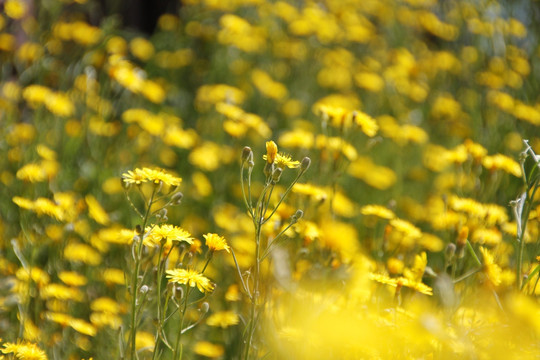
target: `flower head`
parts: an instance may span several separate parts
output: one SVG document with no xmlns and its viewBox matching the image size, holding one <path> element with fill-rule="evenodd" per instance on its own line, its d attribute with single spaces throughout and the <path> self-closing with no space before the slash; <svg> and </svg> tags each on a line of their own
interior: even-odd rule
<svg viewBox="0 0 540 360">
<path fill-rule="evenodd" d="M 207 247 L 212 251 L 227 250 L 225 251 L 230 252 L 230 248 L 227 244 L 225 238 L 216 234 L 212 233 L 209 233 L 202 236 L 205 238 L 205 239 Z"/>
<path fill-rule="evenodd" d="M 172 186 L 179 186 L 182 180 L 182 179 L 174 176 L 168 173 L 163 170 L 155 170 L 147 168 L 137 168 L 133 171 L 129 171 L 123 174 L 122 175 L 122 180 L 127 184 L 134 184 L 139 185 L 143 183 L 150 182 L 158 184 L 161 182 L 167 185 Z"/>
<path fill-rule="evenodd" d="M 292 168 L 297 168 L 300 166 L 300 162 L 292 159 L 290 155 L 279 153 L 276 157 L 275 161 L 278 168 L 284 169 L 285 167 Z"/>
<path fill-rule="evenodd" d="M 4 343 L 3 346 L 2 353 L 7 354 L 13 353 L 17 359 L 26 360 L 47 360 L 47 354 L 35 344 L 31 343 L 23 342 L 21 343 Z"/>
<path fill-rule="evenodd" d="M 270 142 L 266 142 L 266 148 L 267 154 L 264 156 L 262 157 L 268 162 L 266 163 L 271 164 L 275 161 L 277 154 L 278 149 L 276 144 L 272 141 L 268 141 Z"/>
<path fill-rule="evenodd" d="M 179 268 L 175 269 L 166 271 L 169 282 L 188 285 L 191 287 L 197 287 L 202 293 L 211 291 L 215 288 L 211 281 L 202 274 L 195 270 L 189 269 L 182 269 Z"/>
<path fill-rule="evenodd" d="M 172 245 L 172 241 L 183 241 L 189 244 L 193 244 L 193 238 L 189 232 L 179 227 L 173 225 L 165 224 L 160 226 L 147 227 L 145 230 L 148 234 L 145 239 L 145 244 L 152 246 L 158 246 L 163 239 L 165 242 L 165 247 L 169 247 Z"/>
<path fill-rule="evenodd" d="M 207 319 L 207 323 L 209 326 L 225 328 L 239 323 L 239 316 L 233 311 L 221 311 L 213 314 Z"/>
</svg>

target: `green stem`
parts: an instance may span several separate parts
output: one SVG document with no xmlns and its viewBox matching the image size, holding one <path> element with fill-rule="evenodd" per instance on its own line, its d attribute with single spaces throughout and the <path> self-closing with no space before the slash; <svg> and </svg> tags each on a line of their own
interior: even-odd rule
<svg viewBox="0 0 540 360">
<path fill-rule="evenodd" d="M 137 358 L 136 351 L 136 326 L 137 320 L 136 318 L 137 298 L 139 287 L 138 277 L 140 272 L 141 260 L 146 225 L 148 221 L 157 187 L 154 186 L 143 221 L 138 247 L 135 256 L 135 269 L 133 273 L 131 283 L 132 297 L 131 301 L 130 338 L 129 342 L 130 346 L 130 359 L 133 360 Z"/>
<path fill-rule="evenodd" d="M 212 258 L 214 253 L 215 252 L 210 250 L 208 256 L 207 260 L 201 272 L 202 273 L 204 273 Z"/>
<path fill-rule="evenodd" d="M 161 286 L 164 263 L 161 258 L 163 252 L 163 248 L 164 247 L 160 246 L 158 258 L 158 264 L 159 262 L 157 277 L 157 317 L 158 323 L 156 331 L 155 340 L 155 344 L 154 346 L 152 359 L 155 360 L 159 349 L 161 335 L 160 334 L 163 324 L 162 323 L 162 318 L 161 311 L 162 313 L 161 304 Z"/>
<path fill-rule="evenodd" d="M 181 317 L 180 326 L 173 355 L 173 360 L 178 360 L 182 358 L 181 340 L 181 336 L 183 332 L 184 321 L 188 303 L 188 298 L 190 293 L 191 287 L 188 285 L 186 285 L 186 294 L 184 300 L 184 305 L 180 315 Z M 179 351 L 180 348 L 180 353 Z"/>
<path fill-rule="evenodd" d="M 264 219 L 261 223 L 261 225 L 267 222 L 273 215 L 277 210 L 285 198 L 292 189 L 294 185 L 304 173 L 306 171 L 300 171 L 296 178 L 294 179 L 280 199 L 269 216 Z"/>
</svg>

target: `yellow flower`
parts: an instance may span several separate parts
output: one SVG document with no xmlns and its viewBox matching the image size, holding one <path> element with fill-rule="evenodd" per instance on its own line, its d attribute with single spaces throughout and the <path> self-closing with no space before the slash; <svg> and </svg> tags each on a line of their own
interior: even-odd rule
<svg viewBox="0 0 540 360">
<path fill-rule="evenodd" d="M 518 162 L 507 156 L 500 154 L 496 154 L 492 156 L 485 156 L 482 161 L 483 166 L 489 170 L 492 171 L 500 169 L 517 177 L 521 177 L 522 171 L 521 173 L 521 168 Z"/>
<path fill-rule="evenodd" d="M 20 0 L 7 0 L 4 5 L 4 10 L 6 15 L 11 18 L 16 20 L 20 19 L 24 16 L 27 11 L 27 6 L 25 2 Z"/>
<path fill-rule="evenodd" d="M 101 276 L 104 282 L 108 285 L 116 284 L 119 285 L 124 285 L 125 283 L 126 275 L 123 270 L 114 268 L 108 268 L 103 271 L 103 272 Z"/>
<path fill-rule="evenodd" d="M 88 211 L 91 218 L 95 220 L 98 223 L 102 225 L 108 225 L 110 222 L 109 216 L 106 212 L 101 206 L 98 201 L 95 197 L 91 195 L 87 195 L 85 198 L 86 203 L 88 207 Z"/>
<path fill-rule="evenodd" d="M 100 312 L 111 314 L 116 314 L 120 313 L 121 309 L 121 305 L 114 300 L 110 298 L 106 297 L 102 297 L 95 299 L 90 305 L 91 311 Z"/>
<path fill-rule="evenodd" d="M 26 181 L 33 183 L 43 181 L 47 179 L 47 175 L 43 168 L 40 164 L 33 163 L 29 163 L 20 168 L 16 173 L 16 177 L 21 180 Z"/>
<path fill-rule="evenodd" d="M 224 354 L 224 350 L 222 346 L 220 345 L 216 345 L 206 341 L 200 341 L 195 344 L 194 348 L 194 352 L 199 355 L 211 358 L 217 358 L 223 355 Z"/>
<path fill-rule="evenodd" d="M 420 282 L 415 281 L 404 277 L 392 278 L 388 277 L 387 275 L 370 273 L 370 279 L 380 283 L 388 285 L 396 288 L 396 291 L 404 286 L 410 288 L 419 292 L 423 294 L 429 295 L 433 295 L 433 291 L 432 288 Z"/>
<path fill-rule="evenodd" d="M 132 40 L 129 45 L 131 53 L 140 60 L 145 61 L 149 60 L 153 56 L 154 52 L 154 47 L 150 41 L 141 37 L 137 37 Z"/>
<path fill-rule="evenodd" d="M 171 247 L 173 241 L 183 241 L 189 244 L 193 244 L 193 238 L 189 232 L 179 227 L 173 225 L 166 224 L 158 226 L 149 226 L 144 230 L 148 233 L 145 238 L 145 244 L 152 246 L 156 246 L 160 244 L 163 239 L 166 242 L 164 247 L 169 248 Z"/>
<path fill-rule="evenodd" d="M 389 209 L 383 206 L 379 205 L 367 205 L 362 207 L 360 211 L 362 215 L 368 216 L 369 215 L 373 215 L 381 218 L 390 220 L 391 219 L 395 218 L 395 214 Z"/>
<path fill-rule="evenodd" d="M 68 285 L 73 286 L 81 286 L 86 285 L 87 281 L 86 277 L 76 272 L 72 271 L 63 271 L 58 274 L 58 276 L 61 281 Z"/>
<path fill-rule="evenodd" d="M 283 169 L 286 167 L 291 168 L 297 168 L 300 166 L 300 162 L 295 160 L 292 160 L 291 156 L 286 154 L 280 153 L 279 152 L 276 156 L 275 162 L 277 167 Z"/>
<path fill-rule="evenodd" d="M 25 342 L 21 342 L 17 343 L 4 343 L 3 346 L 2 353 L 7 354 L 13 354 L 17 359 L 24 360 L 47 360 L 48 358 L 45 352 L 39 348 L 36 344 Z"/>
<path fill-rule="evenodd" d="M 89 336 L 95 336 L 97 332 L 97 330 L 95 326 L 81 319 L 73 318 L 71 318 L 68 323 L 68 325 L 78 332 Z"/>
<path fill-rule="evenodd" d="M 237 325 L 239 322 L 239 316 L 233 311 L 220 311 L 222 312 L 217 312 L 211 315 L 207 320 L 207 324 L 210 326 L 217 327 L 226 328 L 233 325 Z"/>
<path fill-rule="evenodd" d="M 179 268 L 175 269 L 166 271 L 169 282 L 188 285 L 191 287 L 197 287 L 202 293 L 212 291 L 214 288 L 214 286 L 209 279 L 202 274 L 195 270 L 187 269 L 182 269 Z"/>
<path fill-rule="evenodd" d="M 493 285 L 497 286 L 501 284 L 502 280 L 502 269 L 495 263 L 493 255 L 489 251 L 489 250 L 483 247 L 480 247 L 480 252 L 482 253 L 484 262 L 484 270 L 489 280 Z"/>
<path fill-rule="evenodd" d="M 268 141 L 270 142 L 266 142 L 266 148 L 267 154 L 263 157 L 267 162 L 269 164 L 275 163 L 274 162 L 276 158 L 278 149 L 276 144 L 272 141 Z"/>
<path fill-rule="evenodd" d="M 81 262 L 90 265 L 98 265 L 101 261 L 101 255 L 93 248 L 88 245 L 81 243 L 70 243 L 65 247 L 64 251 L 64 255 L 65 259 L 70 261 L 77 262 Z"/>
<path fill-rule="evenodd" d="M 213 252 L 214 251 L 225 250 L 230 253 L 230 248 L 227 244 L 225 238 L 216 234 L 212 233 L 209 233 L 202 236 L 204 237 L 206 242 L 206 246 Z"/>
<path fill-rule="evenodd" d="M 122 180 L 127 184 L 134 184 L 139 185 L 146 182 L 152 182 L 157 184 L 161 182 L 167 185 L 172 186 L 179 186 L 182 180 L 182 179 L 174 176 L 162 170 L 155 170 L 147 168 L 137 168 L 133 171 L 129 171 L 123 174 L 122 175 Z"/>
<path fill-rule="evenodd" d="M 379 128 L 375 120 L 369 115 L 359 111 L 355 111 L 351 114 L 356 123 L 367 136 L 371 137 L 375 136 Z"/>
</svg>

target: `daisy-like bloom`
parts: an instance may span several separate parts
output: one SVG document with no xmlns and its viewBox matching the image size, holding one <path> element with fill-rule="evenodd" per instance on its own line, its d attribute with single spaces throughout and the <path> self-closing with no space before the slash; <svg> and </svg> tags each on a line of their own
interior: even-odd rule
<svg viewBox="0 0 540 360">
<path fill-rule="evenodd" d="M 47 175 L 42 166 L 38 164 L 34 163 L 29 163 L 20 168 L 17 172 L 16 175 L 17 178 L 26 181 L 33 183 L 43 181 L 47 179 Z"/>
<path fill-rule="evenodd" d="M 291 168 L 297 168 L 300 166 L 300 162 L 295 160 L 292 160 L 291 156 L 286 154 L 280 153 L 278 153 L 276 157 L 275 162 L 277 167 L 283 169 L 286 167 Z"/>
<path fill-rule="evenodd" d="M 262 157 L 268 162 L 266 163 L 271 164 L 275 161 L 277 154 L 278 149 L 276 144 L 272 141 L 268 141 L 270 142 L 266 142 L 266 146 L 267 154 Z"/>
<path fill-rule="evenodd" d="M 166 242 L 164 247 L 168 248 L 172 246 L 172 241 L 183 241 L 189 244 L 193 244 L 193 238 L 189 232 L 179 227 L 173 225 L 165 224 L 160 226 L 148 226 L 145 230 L 148 234 L 145 238 L 145 244 L 152 246 L 158 246 L 164 238 Z"/>
<path fill-rule="evenodd" d="M 47 360 L 48 358 L 45 352 L 41 349 L 35 344 L 26 342 L 19 343 L 4 343 L 3 346 L 2 353 L 7 354 L 13 354 L 17 359 L 26 360 Z"/>
<path fill-rule="evenodd" d="M 351 114 L 353 118 L 356 123 L 367 136 L 371 137 L 375 136 L 379 128 L 375 120 L 369 115 L 359 111 L 355 111 Z"/>
<path fill-rule="evenodd" d="M 363 207 L 362 207 L 360 211 L 362 215 L 373 215 L 381 218 L 390 220 L 391 219 L 395 218 L 395 214 L 389 209 L 383 206 L 379 205 L 367 205 Z"/>
<path fill-rule="evenodd" d="M 484 271 L 488 278 L 491 283 L 496 286 L 500 285 L 502 281 L 502 270 L 496 262 L 495 264 L 494 257 L 489 250 L 483 247 L 480 247 L 480 252 L 482 253 L 484 262 Z"/>
<path fill-rule="evenodd" d="M 222 312 L 217 312 L 211 315 L 207 320 L 207 324 L 210 326 L 217 327 L 226 328 L 230 326 L 237 325 L 239 322 L 239 316 L 233 311 L 220 311 Z"/>
<path fill-rule="evenodd" d="M 423 294 L 429 295 L 433 295 L 433 291 L 432 288 L 426 285 L 421 282 L 414 281 L 410 279 L 404 277 L 392 278 L 386 275 L 382 274 L 378 274 L 370 273 L 370 279 L 380 283 L 394 287 L 398 289 L 404 286 L 410 288 Z"/>
<path fill-rule="evenodd" d="M 123 174 L 122 175 L 122 180 L 127 184 L 134 184 L 139 185 L 148 182 L 152 182 L 157 184 L 161 182 L 167 185 L 173 186 L 177 186 L 181 184 L 182 179 L 174 176 L 162 170 L 155 170 L 147 168 L 136 168 L 135 170 L 131 170 Z"/>
<path fill-rule="evenodd" d="M 175 269 L 166 271 L 169 282 L 188 285 L 192 287 L 198 286 L 197 287 L 202 293 L 212 291 L 214 288 L 214 286 L 209 279 L 202 274 L 195 270 L 189 269 L 182 269 L 179 268 Z"/>
<path fill-rule="evenodd" d="M 225 251 L 230 252 L 230 248 L 227 244 L 225 238 L 216 234 L 212 233 L 209 233 L 202 236 L 204 237 L 206 242 L 206 246 L 212 251 L 227 250 Z"/>
<path fill-rule="evenodd" d="M 199 355 L 204 356 L 210 358 L 217 358 L 223 355 L 224 353 L 224 348 L 220 345 L 213 344 L 209 342 L 205 341 L 200 341 L 195 344 L 194 348 L 194 352 Z"/>
</svg>

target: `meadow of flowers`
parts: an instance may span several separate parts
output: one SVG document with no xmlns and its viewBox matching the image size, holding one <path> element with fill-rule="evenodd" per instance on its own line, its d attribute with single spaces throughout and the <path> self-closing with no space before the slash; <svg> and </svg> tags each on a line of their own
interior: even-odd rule
<svg viewBox="0 0 540 360">
<path fill-rule="evenodd" d="M 127 359 L 540 359 L 540 130 L 540 5 L 537 1 L 437 0 L 182 0 L 178 13 L 161 15 L 151 36 L 126 28 L 117 17 L 101 16 L 99 1 L 88 0 L 4 0 L 0 5 L 0 268 L 0 359 Z"/>
</svg>

